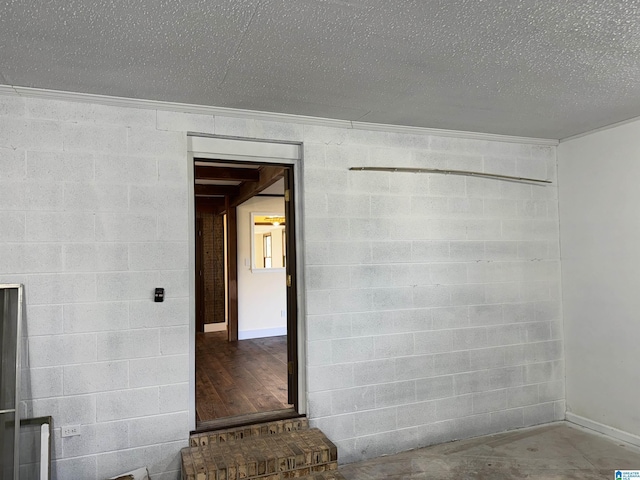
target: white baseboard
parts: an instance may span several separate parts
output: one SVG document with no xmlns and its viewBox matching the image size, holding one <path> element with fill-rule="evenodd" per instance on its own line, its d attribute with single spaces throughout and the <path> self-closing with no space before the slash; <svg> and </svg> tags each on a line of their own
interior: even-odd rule
<svg viewBox="0 0 640 480">
<path fill-rule="evenodd" d="M 205 324 L 204 327 L 204 332 L 208 333 L 209 332 L 226 331 L 227 327 L 226 321 L 225 323 L 213 323 Z"/>
<path fill-rule="evenodd" d="M 567 421 L 578 425 L 598 432 L 608 436 L 628 443 L 640 447 L 640 436 L 635 435 L 603 424 L 569 412 L 566 412 L 566 419 Z"/>
<path fill-rule="evenodd" d="M 257 338 L 271 337 L 276 336 L 282 336 L 287 335 L 287 331 L 286 327 L 278 327 L 274 328 L 253 330 L 246 330 L 238 332 L 238 339 L 241 340 Z"/>
</svg>

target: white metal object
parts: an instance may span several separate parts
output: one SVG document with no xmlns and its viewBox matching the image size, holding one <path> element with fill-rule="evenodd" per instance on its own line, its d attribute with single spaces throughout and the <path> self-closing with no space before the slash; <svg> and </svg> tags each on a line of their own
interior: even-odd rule
<svg viewBox="0 0 640 480">
<path fill-rule="evenodd" d="M 50 478 L 49 474 L 50 450 L 50 426 L 47 422 L 41 426 L 41 435 L 40 450 L 41 454 L 40 463 L 40 479 L 45 480 Z"/>
</svg>

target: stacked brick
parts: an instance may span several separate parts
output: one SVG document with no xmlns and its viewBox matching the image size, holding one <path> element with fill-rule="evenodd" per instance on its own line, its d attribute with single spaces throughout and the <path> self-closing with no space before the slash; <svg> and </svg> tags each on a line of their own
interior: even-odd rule
<svg viewBox="0 0 640 480">
<path fill-rule="evenodd" d="M 220 430 L 193 434 L 190 437 L 190 446 L 207 445 L 213 443 L 219 443 L 251 437 L 265 436 L 290 431 L 305 430 L 309 428 L 307 418 L 295 418 L 297 419 L 282 420 Z"/>
<path fill-rule="evenodd" d="M 227 480 L 246 479 L 279 480 L 294 478 L 320 480 L 340 480 L 344 478 L 337 472 L 337 447 L 318 429 L 309 429 L 306 419 L 281 421 L 195 435 L 190 438 L 191 446 L 182 450 L 182 480 Z"/>
</svg>

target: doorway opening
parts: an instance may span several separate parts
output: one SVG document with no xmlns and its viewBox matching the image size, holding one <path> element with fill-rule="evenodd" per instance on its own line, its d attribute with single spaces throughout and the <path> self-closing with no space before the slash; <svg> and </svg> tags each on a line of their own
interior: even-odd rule
<svg viewBox="0 0 640 480">
<path fill-rule="evenodd" d="M 298 416 L 298 343 L 296 283 L 294 180 L 293 165 L 194 157 L 195 253 L 195 398 L 196 430 L 203 430 L 260 421 Z"/>
</svg>

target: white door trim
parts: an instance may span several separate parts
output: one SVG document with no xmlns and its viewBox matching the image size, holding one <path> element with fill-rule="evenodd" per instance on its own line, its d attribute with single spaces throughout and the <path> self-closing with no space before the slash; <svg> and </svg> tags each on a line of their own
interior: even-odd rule
<svg viewBox="0 0 640 480">
<path fill-rule="evenodd" d="M 189 295 L 190 299 L 189 314 L 189 375 L 190 395 L 189 399 L 190 429 L 194 430 L 196 426 L 195 391 L 195 247 L 195 220 L 194 175 L 193 162 L 195 157 L 253 162 L 286 164 L 293 166 L 294 176 L 294 192 L 296 224 L 295 232 L 296 240 L 296 269 L 298 305 L 297 317 L 298 321 L 297 343 L 298 369 L 298 413 L 302 414 L 306 413 L 306 340 L 304 289 L 304 253 L 302 231 L 302 164 L 302 145 L 297 142 L 280 142 L 252 139 L 190 134 L 188 138 L 188 185 L 189 202 L 188 207 L 189 231 Z"/>
</svg>

